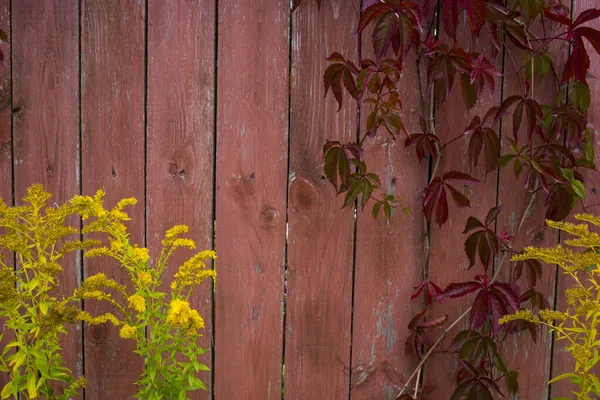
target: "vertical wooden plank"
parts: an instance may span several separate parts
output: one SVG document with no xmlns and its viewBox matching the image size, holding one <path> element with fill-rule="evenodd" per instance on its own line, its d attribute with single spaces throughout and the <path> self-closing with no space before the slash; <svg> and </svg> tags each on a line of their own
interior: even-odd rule
<svg viewBox="0 0 600 400">
<path fill-rule="evenodd" d="M 213 167 L 214 75 L 215 5 L 213 1 L 198 0 L 192 1 L 180 0 L 175 2 L 151 1 L 148 6 L 148 97 L 147 160 L 147 240 L 153 256 L 159 251 L 165 230 L 177 224 L 186 224 L 190 227 L 189 236 L 195 240 L 198 250 L 211 248 L 213 227 Z M 204 348 L 211 349 L 212 309 L 212 291 L 209 283 L 198 289 L 191 299 L 192 306 L 199 310 L 205 321 L 206 327 L 199 345 Z M 181 263 L 190 255 L 181 250 L 173 256 L 163 282 L 169 282 Z M 197 391 L 187 395 L 194 399 L 210 399 L 210 391 Z M 198 376 L 208 387 L 211 382 L 211 373 L 203 373 Z M 212 354 L 209 350 L 200 361 L 210 367 Z"/>
<path fill-rule="evenodd" d="M 79 60 L 78 47 L 78 0 L 37 1 L 33 0 L 12 2 L 13 37 L 11 38 L 13 55 L 13 130 L 15 191 L 16 204 L 20 203 L 28 187 L 36 183 L 42 183 L 47 191 L 53 195 L 51 201 L 62 204 L 79 192 L 79 175 L 78 154 L 79 132 L 78 107 L 79 96 L 78 85 Z M 65 360 L 75 377 L 82 375 L 81 329 L 72 327 L 62 342 Z M 59 278 L 62 294 L 69 296 L 78 285 L 80 277 L 80 266 L 74 253 L 66 257 L 62 265 L 63 271 Z M 70 218 L 67 223 L 77 226 L 77 218 Z"/>
<path fill-rule="evenodd" d="M 593 48 L 586 41 L 586 46 L 590 59 L 590 66 L 587 82 L 590 88 L 591 102 L 588 111 L 588 126 L 590 126 L 594 141 L 593 143 L 596 154 L 596 166 L 600 165 L 600 134 L 598 130 L 600 123 L 600 81 L 596 78 L 600 72 L 600 57 Z M 600 201 L 600 178 L 597 171 L 583 171 L 586 194 L 584 202 L 587 206 L 596 205 L 585 211 L 600 216 L 600 209 L 597 205 Z M 554 341 L 551 378 L 573 370 L 574 362 L 571 354 L 564 350 L 565 343 L 561 341 Z M 556 299 L 557 310 L 565 310 L 568 305 L 564 291 L 573 285 L 574 281 L 559 269 L 558 276 Z M 563 380 L 550 386 L 550 399 L 562 396 L 569 397 L 578 388 L 567 380 Z M 596 0 L 573 0 L 573 17 L 576 18 L 582 11 L 592 8 L 599 8 Z M 596 29 L 600 29 L 600 21 L 596 19 L 583 25 Z M 600 367 L 596 366 L 595 370 L 596 376 L 600 375 Z M 574 212 L 584 212 L 579 205 Z M 570 235 L 561 235 L 561 240 L 567 239 Z M 562 71 L 562 67 L 557 70 Z M 581 221 L 571 221 L 579 223 Z"/>
<path fill-rule="evenodd" d="M 449 217 L 447 223 L 440 228 L 433 220 L 430 225 L 430 236 L 431 252 L 428 279 L 445 289 L 449 283 L 473 280 L 475 275 L 484 273 L 481 263 L 468 270 L 469 261 L 463 249 L 466 237 L 463 233 L 468 216 L 474 216 L 483 220 L 489 210 L 496 205 L 496 194 L 497 176 L 496 172 L 485 175 L 483 155 L 476 169 L 472 167 L 467 156 L 468 152 L 469 136 L 463 136 L 444 150 L 437 172 L 438 177 L 451 170 L 467 173 L 482 181 L 471 186 L 456 184 L 455 187 L 470 199 L 471 208 L 460 208 L 449 198 Z M 461 92 L 459 78 L 457 75 L 454 86 L 444 103 L 436 107 L 435 116 L 436 132 L 443 144 L 461 135 L 475 116 L 483 117 L 490 107 L 500 103 L 500 91 L 496 90 L 492 99 L 485 90 L 478 102 L 471 110 L 467 110 Z M 425 382 L 435 387 L 437 395 L 451 395 L 456 386 L 455 376 L 458 366 L 454 355 L 442 354 L 434 355 L 426 365 L 425 372 Z M 471 40 L 471 35 L 466 18 L 460 18 L 457 30 L 458 40 L 467 51 L 477 51 L 487 55 L 491 53 L 492 44 L 487 32 L 483 29 L 478 40 Z M 472 299 L 453 299 L 434 305 L 434 315 L 438 316 L 447 315 L 450 324 L 470 306 Z M 466 317 L 442 343 L 442 349 L 450 343 L 455 334 L 469 325 Z M 495 60 L 490 60 L 500 71 L 502 58 L 498 56 Z M 449 43 L 453 40 L 442 32 L 442 39 Z M 495 87 L 500 87 L 501 81 L 497 78 Z M 491 266 L 487 273 L 492 276 Z"/>
<path fill-rule="evenodd" d="M 356 20 L 356 9 L 343 0 L 324 1 L 319 9 L 316 2 L 309 1 L 294 12 L 292 38 L 290 166 L 288 212 L 289 229 L 288 240 L 288 266 L 285 339 L 285 399 L 328 399 L 348 397 L 351 336 L 352 280 L 354 236 L 354 211 L 350 209 L 341 210 L 343 198 L 335 195 L 335 190 L 323 176 L 322 144 L 327 140 L 354 141 L 356 136 L 356 102 L 348 95 L 340 112 L 336 114 L 337 104 L 331 95 L 324 99 L 322 75 L 328 64 L 325 59 L 332 51 L 338 51 L 356 63 L 358 43 L 352 36 Z"/>
<path fill-rule="evenodd" d="M 0 65 L 0 198 L 8 205 L 12 205 L 13 189 L 13 185 L 12 178 L 13 172 L 11 118 L 11 59 L 10 44 L 3 42 L 0 45 L 0 49 L 4 54 L 4 65 Z M 9 0 L 4 0 L 0 2 L 0 28 L 10 35 L 10 4 Z M 8 267 L 14 267 L 14 262 L 13 253 L 4 251 L 0 248 L 0 253 L 6 257 L 2 260 Z M 9 332 L 5 332 L 4 338 L 0 343 L 0 348 L 3 348 L 13 337 Z M 4 387 L 8 378 L 6 374 L 0 372 L 0 387 Z M 4 323 L 0 320 L 0 336 L 4 331 Z"/>
<path fill-rule="evenodd" d="M 224 0 L 219 2 L 217 106 L 217 232 L 216 239 L 219 262 L 216 298 L 215 387 L 216 399 L 250 398 L 271 399 L 281 398 L 283 293 L 288 135 L 289 1 L 243 0 Z"/>
<path fill-rule="evenodd" d="M 144 233 L 144 103 L 145 1 L 111 0 L 82 0 L 82 75 L 81 79 L 82 101 L 82 190 L 85 195 L 90 195 L 101 188 L 107 192 L 106 201 L 110 207 L 123 197 L 136 197 L 139 201 L 138 205 L 128 209 L 132 219 L 129 224 L 132 242 L 142 244 Z M 85 365 L 87 381 L 86 399 L 128 398 L 136 392 L 134 382 L 138 379 L 143 361 L 133 351 L 134 343 L 119 338 L 118 329 L 108 324 L 85 328 Z M 105 259 L 84 259 L 84 271 L 86 277 L 103 271 L 121 283 L 128 282 L 128 274 L 117 264 Z M 94 315 L 110 310 L 104 303 L 90 301 L 85 303 L 85 309 Z"/>
<path fill-rule="evenodd" d="M 398 210 L 394 210 L 390 222 L 386 222 L 383 212 L 376 220 L 372 217 L 370 203 L 363 212 L 359 209 L 357 219 L 352 358 L 352 399 L 395 399 L 399 388 L 408 377 L 416 365 L 415 359 L 404 354 L 405 342 L 409 333 L 407 326 L 412 315 L 419 310 L 419 304 L 409 302 L 413 287 L 421 283 L 423 270 L 423 233 L 424 223 L 421 211 L 422 193 L 427 183 L 427 167 L 425 163 L 419 164 L 413 149 L 404 149 L 402 136 L 393 141 L 382 130 L 375 140 L 366 140 L 365 145 L 365 162 L 370 170 L 379 175 L 386 192 L 401 197 L 404 203 L 413 213 L 413 218 L 407 216 Z M 399 86 L 401 99 L 404 107 L 400 116 L 408 132 L 418 132 L 421 113 L 419 102 L 419 79 L 425 76 L 424 72 L 419 73 L 415 52 L 411 51 L 404 61 L 404 67 Z M 374 59 L 371 34 L 366 32 L 362 36 L 362 57 Z M 369 108 L 361 107 L 360 135 L 364 135 Z M 370 4 L 363 2 L 363 10 Z M 421 63 L 421 71 L 426 71 Z"/>
<path fill-rule="evenodd" d="M 519 390 L 519 397 L 529 399 L 546 399 L 548 395 L 548 383 L 550 371 L 552 337 L 545 328 L 538 331 L 537 342 L 533 342 L 528 331 L 508 335 L 501 348 L 507 367 L 518 372 Z M 498 193 L 498 203 L 504 207 L 497 220 L 499 231 L 505 229 L 512 235 L 519 225 L 522 214 L 527 206 L 529 195 L 525 187 L 526 169 L 517 180 L 511 164 L 500 170 Z M 512 244 L 514 250 L 519 251 L 527 246 L 539 246 L 546 247 L 555 246 L 557 239 L 556 230 L 544 229 L 545 206 L 546 194 L 542 191 L 536 196 L 522 227 Z M 512 59 L 521 68 L 525 53 L 509 43 L 510 55 L 507 51 L 504 69 L 504 98 L 523 94 L 522 79 L 526 79 L 525 70 L 521 69 L 521 78 L 517 75 Z M 552 104 L 556 96 L 556 84 L 550 76 L 544 79 L 536 76 L 534 90 L 535 100 L 540 104 Z M 555 268 L 544 265 L 542 279 L 536 286 L 536 290 L 544 293 L 551 305 L 554 301 Z M 502 154 L 512 153 L 507 138 L 513 138 L 513 122 L 512 115 L 504 118 L 502 124 Z M 561 58 L 565 46 L 553 48 L 553 56 L 557 71 L 561 71 L 565 60 Z M 503 281 L 510 281 L 510 269 L 507 261 L 502 267 L 501 277 Z M 526 130 L 523 125 L 519 132 L 520 142 L 526 143 Z M 541 26 L 533 29 L 539 29 L 539 35 L 543 35 Z M 526 290 L 525 285 L 520 285 L 522 290 Z"/>
</svg>

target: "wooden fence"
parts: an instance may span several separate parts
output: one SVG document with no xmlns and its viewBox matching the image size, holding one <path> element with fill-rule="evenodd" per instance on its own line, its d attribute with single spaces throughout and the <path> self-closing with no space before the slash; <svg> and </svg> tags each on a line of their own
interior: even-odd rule
<svg viewBox="0 0 600 400">
<path fill-rule="evenodd" d="M 340 210 L 341 202 L 322 174 L 321 146 L 326 139 L 352 140 L 357 134 L 357 106 L 348 99 L 339 114 L 331 97 L 324 98 L 322 79 L 326 56 L 336 50 L 358 59 L 359 46 L 355 37 L 356 9 L 349 0 L 324 0 L 321 9 L 308 0 L 292 15 L 289 0 L 0 0 L 0 27 L 9 32 L 10 43 L 0 45 L 7 56 L 0 72 L 0 196 L 19 205 L 27 187 L 41 181 L 59 203 L 78 193 L 91 194 L 103 187 L 111 204 L 122 197 L 137 197 L 141 203 L 131 209 L 133 240 L 156 249 L 166 228 L 179 223 L 189 224 L 200 248 L 217 247 L 217 292 L 205 285 L 193 300 L 207 322 L 203 345 L 211 349 L 204 359 L 213 372 L 202 376 L 211 388 L 193 399 L 391 399 L 416 362 L 403 354 L 407 322 L 418 306 L 407 301 L 414 287 L 424 278 L 424 225 L 419 210 L 428 172 L 398 141 L 372 144 L 365 155 L 389 188 L 402 196 L 416 217 L 394 216 L 389 224 L 360 211 Z M 142 364 L 112 325 L 70 330 L 64 345 L 71 370 L 87 376 L 86 400 L 129 399 Z M 496 203 L 519 211 L 526 197 L 504 170 L 478 187 L 472 209 L 455 213 L 441 230 L 433 227 L 430 238 L 432 252 L 427 274 L 441 286 L 453 281 L 467 265 L 461 232 L 467 214 L 482 215 Z M 566 367 L 568 358 L 545 332 L 533 344 L 528 337 L 509 340 L 503 350 L 513 368 L 519 371 L 522 400 L 548 400 L 550 396 L 569 395 L 568 387 L 547 388 L 546 381 Z M 456 136 L 491 100 L 466 113 L 457 87 L 447 102 L 436 110 L 438 133 L 444 138 Z M 124 281 L 126 277 L 116 265 L 75 257 L 66 261 L 62 281 L 70 292 L 82 278 L 101 271 Z M 441 355 L 424 370 L 424 381 L 438 387 L 433 399 L 449 398 L 455 367 L 450 357 Z M 413 61 L 403 74 L 406 122 L 411 132 L 418 128 L 418 76 Z M 529 221 L 517 245 L 556 243 L 556 238 Z M 553 269 L 544 271 L 543 289 L 552 302 L 560 303 L 561 281 Z M 469 170 L 466 160 L 458 154 L 445 158 L 442 168 Z M 516 90 L 517 78 L 508 71 L 498 81 L 507 93 Z M 462 311 L 456 302 L 438 307 L 437 312 L 456 316 Z M 588 198 L 595 204 L 597 176 L 587 177 Z M 596 6 L 595 0 L 575 0 L 575 10 Z M 506 214 L 498 224 L 514 229 L 515 215 Z M 554 97 L 553 88 L 538 87 L 539 99 Z M 600 61 L 594 52 L 591 74 L 600 76 Z M 590 80 L 594 101 L 600 94 L 598 79 Z M 598 101 L 591 105 L 591 123 L 597 123 Z M 92 301 L 84 307 L 93 314 L 104 309 Z M 532 213 L 542 215 L 542 204 L 537 204 Z M 479 40 L 474 46 L 490 46 L 489 41 Z M 463 25 L 460 34 L 466 39 L 469 30 Z"/>
</svg>

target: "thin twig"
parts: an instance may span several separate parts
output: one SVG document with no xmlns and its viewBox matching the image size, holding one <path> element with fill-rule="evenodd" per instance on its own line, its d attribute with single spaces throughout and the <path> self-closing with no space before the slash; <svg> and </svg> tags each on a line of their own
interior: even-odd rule
<svg viewBox="0 0 600 400">
<path fill-rule="evenodd" d="M 420 377 L 422 369 L 420 368 L 419 367 L 415 383 L 414 391 L 413 396 L 416 400 L 416 398 L 418 394 L 419 385 Z"/>
</svg>

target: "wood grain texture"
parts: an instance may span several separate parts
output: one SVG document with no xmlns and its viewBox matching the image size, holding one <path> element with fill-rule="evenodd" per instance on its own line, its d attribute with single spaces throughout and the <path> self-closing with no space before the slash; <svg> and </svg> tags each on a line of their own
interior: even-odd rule
<svg viewBox="0 0 600 400">
<path fill-rule="evenodd" d="M 375 220 L 371 212 L 373 202 L 369 203 L 363 211 L 359 210 L 357 218 L 352 361 L 352 399 L 395 399 L 401 386 L 416 366 L 415 358 L 404 354 L 405 342 L 409 334 L 407 326 L 412 315 L 420 309 L 420 304 L 410 302 L 410 295 L 414 287 L 421 282 L 423 274 L 423 219 L 421 211 L 422 193 L 427 183 L 427 163 L 419 164 L 413 148 L 405 149 L 403 143 L 405 138 L 400 136 L 395 140 L 390 139 L 385 130 L 381 128 L 375 140 L 369 139 L 365 140 L 365 161 L 371 171 L 379 175 L 386 193 L 400 196 L 415 218 L 408 217 L 398 210 L 393 210 L 391 221 L 387 223 L 383 213 Z M 421 115 L 418 72 L 415 53 L 411 51 L 404 61 L 404 68 L 400 82 L 400 98 L 404 106 L 400 115 L 409 133 L 418 132 Z M 374 58 L 371 32 L 363 32 L 362 37 L 362 58 Z M 371 111 L 368 106 L 362 105 L 361 110 L 360 136 L 364 135 L 367 117 Z M 365 3 L 363 9 L 371 4 Z"/>
<path fill-rule="evenodd" d="M 283 335 L 283 299 L 288 130 L 289 1 L 243 0 L 224 0 L 219 3 L 218 71 L 217 154 L 217 231 L 216 240 L 218 257 L 217 270 L 215 360 L 215 394 L 218 399 L 277 399 L 281 397 Z"/>
<path fill-rule="evenodd" d="M 539 400 L 548 398 L 548 384 L 550 368 L 552 337 L 544 328 L 538 331 L 538 340 L 534 343 L 528 331 L 508 335 L 501 348 L 507 367 L 518 372 L 519 398 Z M 516 179 L 512 163 L 500 170 L 498 193 L 498 203 L 504 207 L 497 220 L 497 231 L 506 229 L 512 236 L 519 224 L 529 199 L 529 193 L 524 189 L 527 169 Z M 534 202 L 528 213 L 521 229 L 515 237 L 512 246 L 514 250 L 519 251 L 527 246 L 542 246 L 547 247 L 555 245 L 557 241 L 556 231 L 544 228 L 545 205 L 546 195 L 542 190 L 535 198 Z M 525 71 L 521 69 L 521 78 L 516 73 L 514 65 L 507 52 L 504 69 L 504 98 L 515 95 L 523 95 L 522 79 L 526 79 Z M 556 96 L 556 84 L 552 75 L 543 79 L 536 76 L 534 90 L 535 100 L 540 104 L 552 104 Z M 536 286 L 536 290 L 544 293 L 551 305 L 554 301 L 555 274 L 556 270 L 554 266 L 543 265 L 542 279 Z M 507 138 L 513 138 L 513 120 L 512 114 L 502 119 L 502 154 L 512 153 Z M 564 46 L 553 47 L 554 61 L 559 72 L 564 64 Z M 521 68 L 525 53 L 509 43 L 510 54 L 515 61 L 517 68 Z M 501 280 L 506 282 L 510 281 L 511 269 L 506 261 L 502 267 Z M 527 142 L 527 134 L 523 123 L 518 135 L 520 146 Z M 523 276 L 520 286 L 523 291 L 527 289 L 526 284 L 527 280 Z M 535 26 L 534 30 L 543 35 L 541 27 Z"/>
<path fill-rule="evenodd" d="M 321 78 L 328 64 L 324 59 L 334 50 L 339 51 L 349 59 L 357 61 L 358 40 L 352 37 L 356 16 L 354 8 L 344 0 L 327 0 L 318 8 L 315 2 L 307 2 L 294 12 L 292 34 L 290 165 L 288 211 L 288 264 L 285 339 L 285 399 L 331 399 L 348 397 L 351 338 L 352 282 L 354 235 L 354 213 L 352 209 L 341 210 L 343 197 L 335 195 L 335 190 L 323 176 L 322 146 L 326 140 L 354 141 L 356 136 L 356 102 L 347 95 L 341 111 L 336 114 L 337 104 L 331 94 L 324 98 L 324 89 Z"/>
<path fill-rule="evenodd" d="M 485 174 L 482 155 L 476 168 L 471 167 L 467 156 L 468 152 L 469 137 L 465 135 L 447 147 L 441 157 L 437 177 L 451 170 L 467 173 L 481 181 L 469 186 L 455 181 L 455 187 L 470 199 L 471 208 L 459 208 L 449 197 L 449 219 L 441 228 L 433 220 L 430 225 L 430 240 L 431 252 L 428 279 L 443 288 L 452 282 L 472 281 L 475 275 L 484 273 L 483 266 L 479 262 L 468 271 L 469 262 L 464 250 L 464 243 L 467 236 L 462 234 L 468 217 L 473 215 L 483 221 L 489 210 L 496 205 L 496 194 L 497 172 Z M 436 106 L 435 117 L 436 132 L 442 143 L 446 143 L 462 134 L 475 116 L 482 118 L 491 106 L 499 104 L 501 91 L 496 90 L 491 98 L 485 89 L 477 103 L 471 110 L 467 109 L 462 97 L 459 76 L 457 75 L 452 90 L 443 104 Z M 457 358 L 452 354 L 441 354 L 432 357 L 425 367 L 425 383 L 437 387 L 435 392 L 439 396 L 451 395 L 456 385 L 455 374 L 458 368 Z M 478 39 L 472 40 L 466 18 L 460 18 L 457 31 L 458 43 L 463 43 L 465 50 L 481 52 L 487 55 L 491 53 L 492 44 L 487 31 L 482 30 Z M 450 324 L 470 306 L 473 296 L 467 298 L 449 299 L 442 304 L 436 303 L 433 308 L 435 316 L 448 315 Z M 447 348 L 454 336 L 461 330 L 467 327 L 469 322 L 467 317 L 454 329 L 442 343 L 442 349 Z M 503 69 L 500 56 L 491 61 L 499 70 Z M 444 32 L 441 37 L 447 42 L 452 42 Z M 502 80 L 495 78 L 495 86 L 499 88 Z"/>
<path fill-rule="evenodd" d="M 181 0 L 174 2 L 150 1 L 148 5 L 148 120 L 147 133 L 147 236 L 148 246 L 153 257 L 158 254 L 165 231 L 176 224 L 186 224 L 191 228 L 187 236 L 195 240 L 198 251 L 211 248 L 213 231 L 213 167 L 214 75 L 215 5 L 213 1 L 198 0 L 192 1 Z M 193 307 L 199 310 L 204 319 L 206 327 L 198 345 L 209 350 L 199 361 L 211 367 L 212 291 L 210 282 L 206 282 L 196 290 L 190 300 Z M 162 281 L 168 283 L 181 264 L 193 253 L 180 249 L 172 258 Z M 210 399 L 210 391 L 195 391 L 187 395 L 192 399 Z M 198 376 L 208 387 L 211 382 L 211 373 L 204 372 Z"/>
<path fill-rule="evenodd" d="M 590 106 L 588 110 L 588 122 L 593 138 L 593 144 L 596 155 L 596 166 L 600 165 L 600 136 L 599 132 L 600 122 L 600 82 L 597 78 L 600 73 L 600 57 L 589 43 L 584 40 L 590 59 L 590 66 L 587 82 L 590 88 L 591 96 Z M 564 350 L 565 341 L 554 341 L 551 378 L 567 372 L 573 372 L 574 362 L 571 354 Z M 597 171 L 583 171 L 586 196 L 583 203 L 589 206 L 600 203 L 600 177 Z M 571 278 L 565 275 L 559 270 L 557 276 L 556 309 L 564 311 L 567 307 L 567 300 L 564 291 L 575 283 Z M 577 387 L 565 379 L 550 386 L 549 399 L 562 396 L 570 397 Z M 576 18 L 582 11 L 592 8 L 599 8 L 596 0 L 574 0 L 573 11 L 573 17 Z M 600 21 L 596 19 L 583 25 L 596 29 L 600 29 Z M 600 206 L 589 207 L 587 212 L 600 216 Z M 571 235 L 561 233 L 560 237 L 561 241 L 568 239 Z M 595 376 L 600 376 L 600 366 L 597 365 L 594 369 Z M 582 212 L 581 204 L 575 207 L 574 213 Z M 572 222 L 581 223 L 570 216 Z"/>
<path fill-rule="evenodd" d="M 12 2 L 13 84 L 13 120 L 15 195 L 17 205 L 21 204 L 27 188 L 36 183 L 41 183 L 53 196 L 49 202 L 62 204 L 79 192 L 78 144 L 79 140 L 78 101 L 78 77 L 79 65 L 78 42 L 78 0 L 61 0 L 40 2 L 33 0 Z M 75 377 L 82 375 L 81 329 L 72 326 L 62 341 L 65 361 Z M 73 252 L 62 263 L 63 271 L 59 278 L 61 295 L 70 295 L 79 283 L 81 266 Z M 4 110 L 2 121 L 2 129 L 8 126 Z M 71 218 L 66 222 L 77 226 L 77 218 Z"/>
<path fill-rule="evenodd" d="M 83 0 L 81 16 L 82 98 L 81 110 L 82 132 L 82 190 L 84 195 L 90 195 L 100 188 L 107 192 L 106 202 L 111 208 L 120 198 L 135 197 L 140 202 L 128 210 L 132 220 L 128 224 L 132 242 L 142 245 L 144 236 L 144 60 L 145 43 L 144 32 L 145 6 L 144 1 L 114 0 Z M 85 357 L 87 382 L 86 399 L 127 399 L 136 392 L 134 385 L 141 371 L 142 361 L 133 351 L 134 343 L 120 339 L 117 327 L 108 324 L 85 328 Z M 106 259 L 84 259 L 84 270 L 86 278 L 102 271 L 124 285 L 128 282 L 128 274 L 116 263 Z M 90 301 L 85 303 L 85 309 L 94 315 L 111 310 L 105 304 Z"/>
<path fill-rule="evenodd" d="M 11 72 L 10 67 L 11 63 L 10 44 L 3 42 L 0 45 L 0 49 L 5 55 L 4 65 L 0 65 L 0 198 L 8 205 L 12 205 L 13 190 L 12 175 L 13 170 L 12 149 L 11 122 Z M 4 0 L 0 2 L 0 28 L 10 35 L 10 4 L 8 0 Z M 0 348 L 3 348 L 13 337 L 10 331 L 5 332 L 4 327 L 4 321 L 0 319 L 0 335 L 4 334 L 3 340 L 0 343 Z M 14 262 L 13 253 L 0 248 L 0 256 L 5 256 L 3 262 L 10 267 L 14 267 Z M 8 376 L 4 373 L 0 373 L 0 388 L 4 387 L 8 380 Z"/>
</svg>

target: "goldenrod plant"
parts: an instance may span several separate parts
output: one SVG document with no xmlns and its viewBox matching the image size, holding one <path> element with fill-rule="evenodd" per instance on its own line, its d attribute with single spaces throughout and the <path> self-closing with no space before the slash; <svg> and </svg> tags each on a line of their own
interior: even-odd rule
<svg viewBox="0 0 600 400">
<path fill-rule="evenodd" d="M 5 332 L 12 332 L 12 338 L 0 353 L 0 371 L 8 374 L 9 380 L 1 391 L 1 398 L 41 399 L 68 399 L 76 395 L 85 382 L 85 378 L 75 379 L 65 365 L 59 340 L 59 334 L 66 334 L 66 324 L 77 324 L 82 317 L 77 302 L 73 303 L 74 298 L 61 296 L 59 276 L 63 269 L 61 263 L 67 254 L 95 244 L 91 241 L 65 240 L 73 237 L 77 240 L 78 228 L 68 225 L 67 220 L 70 216 L 75 216 L 73 222 L 78 222 L 75 205 L 45 206 L 51 197 L 40 184 L 29 187 L 22 206 L 10 207 L 0 198 L 0 248 L 4 249 L 4 257 L 10 252 L 15 252 L 17 259 L 17 268 L 8 265 L 6 258 L 0 257 L 0 320 L 4 322 Z"/>
<path fill-rule="evenodd" d="M 83 229 L 83 234 L 98 233 L 107 236 L 108 245 L 90 249 L 85 253 L 86 257 L 112 257 L 128 272 L 132 284 L 124 287 L 102 273 L 88 277 L 74 295 L 83 300 L 94 299 L 108 301 L 115 307 L 115 313 L 95 317 L 88 315 L 82 317 L 90 323 L 109 321 L 116 325 L 121 325 L 120 336 L 125 339 L 134 340 L 136 344 L 136 353 L 143 357 L 145 364 L 142 374 L 137 383 L 139 390 L 135 397 L 146 400 L 187 399 L 187 392 L 206 388 L 203 382 L 196 376 L 197 372 L 208 370 L 207 366 L 199 362 L 199 358 L 206 350 L 198 346 L 199 331 L 204 327 L 204 321 L 197 311 L 190 306 L 190 297 L 194 288 L 208 278 L 215 278 L 215 271 L 206 267 L 205 260 L 217 258 L 215 252 L 209 250 L 200 252 L 190 258 L 180 266 L 168 288 L 170 293 L 165 293 L 162 278 L 169 260 L 176 249 L 181 247 L 196 249 L 195 241 L 180 236 L 189 230 L 186 225 L 177 225 L 167 231 L 157 260 L 151 262 L 148 249 L 130 243 L 128 231 L 124 223 L 130 217 L 123 210 L 125 206 L 136 204 L 136 200 L 132 198 L 120 200 L 114 208 L 107 210 L 103 206 L 104 191 L 99 191 L 93 196 L 76 196 L 71 203 L 80 212 L 83 219 L 89 221 Z"/>
<path fill-rule="evenodd" d="M 549 327 L 556 335 L 556 340 L 565 342 L 565 349 L 573 356 L 575 369 L 551 379 L 550 384 L 567 378 L 580 389 L 573 393 L 578 400 L 592 399 L 591 394 L 600 395 L 600 381 L 593 371 L 594 366 L 600 361 L 600 340 L 596 337 L 600 322 L 600 235 L 589 230 L 590 225 L 600 227 L 600 218 L 587 214 L 575 215 L 576 219 L 588 223 L 578 224 L 563 222 L 547 221 L 548 226 L 569 233 L 575 237 L 564 241 L 568 248 L 559 245 L 553 248 L 545 248 L 527 247 L 523 253 L 512 257 L 513 261 L 537 259 L 552 265 L 558 265 L 563 272 L 572 278 L 574 285 L 566 289 L 567 306 L 564 311 L 552 310 L 541 310 L 535 314 L 528 309 L 523 309 L 502 318 L 499 323 L 506 323 L 517 320 L 524 320 Z M 554 400 L 564 400 L 569 398 L 562 397 Z"/>
</svg>

